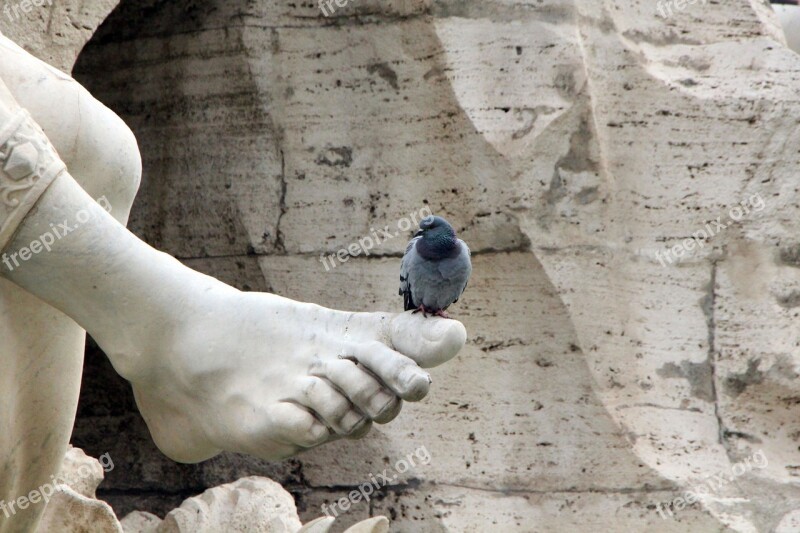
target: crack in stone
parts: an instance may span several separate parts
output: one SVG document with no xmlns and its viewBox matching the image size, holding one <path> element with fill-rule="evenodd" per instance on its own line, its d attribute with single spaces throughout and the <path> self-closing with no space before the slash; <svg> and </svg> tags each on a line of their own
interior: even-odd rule
<svg viewBox="0 0 800 533">
<path fill-rule="evenodd" d="M 607 494 L 635 494 L 640 493 L 645 494 L 663 492 L 674 492 L 677 487 L 673 484 L 666 486 L 650 486 L 627 488 L 593 487 L 584 489 L 570 488 L 561 489 L 555 488 L 550 490 L 532 489 L 498 489 L 482 487 L 476 487 L 462 484 L 442 483 L 438 483 L 432 482 L 431 484 L 442 487 L 449 487 L 501 494 L 507 495 L 512 494 L 534 494 L 551 495 L 560 493 L 579 494 L 590 494 L 594 493 Z"/>
<path fill-rule="evenodd" d="M 663 492 L 674 492 L 677 487 L 673 484 L 662 486 L 625 487 L 621 488 L 603 487 L 592 487 L 583 489 L 573 488 L 558 488 L 547 490 L 526 488 L 522 489 L 481 487 L 454 483 L 441 483 L 433 481 L 424 482 L 419 479 L 414 478 L 403 484 L 393 485 L 383 485 L 374 493 L 389 492 L 402 492 L 410 488 L 417 489 L 424 485 L 428 485 L 440 487 L 465 489 L 496 494 L 510 495 L 515 494 L 537 494 L 550 495 L 558 493 L 581 494 L 590 494 L 594 493 L 607 494 L 635 494 L 640 493 L 645 494 Z M 319 486 L 307 485 L 303 488 L 311 490 L 318 490 L 336 492 L 347 492 L 358 489 L 362 484 L 355 485 L 341 485 Z"/>
<path fill-rule="evenodd" d="M 711 395 L 713 400 L 715 417 L 718 423 L 718 440 L 730 458 L 731 456 L 726 437 L 727 431 L 719 409 L 719 392 L 717 388 L 717 383 L 715 339 L 715 333 L 716 325 L 715 318 L 716 288 L 717 269 L 718 267 L 717 261 L 712 261 L 711 275 L 708 287 L 708 293 L 703 299 L 701 303 L 706 318 L 708 330 L 708 361 L 711 369 L 710 376 Z"/>
<path fill-rule="evenodd" d="M 664 406 L 649 402 L 644 403 L 630 404 L 624 404 L 617 407 L 617 409 L 624 409 L 639 408 L 643 407 L 667 410 L 674 410 L 687 412 L 702 413 L 701 409 L 694 407 L 687 408 L 671 406 Z"/>
<path fill-rule="evenodd" d="M 284 235 L 281 229 L 281 224 L 283 217 L 287 212 L 286 201 L 287 187 L 285 161 L 285 154 L 283 150 L 280 150 L 281 164 L 281 171 L 280 175 L 281 185 L 281 193 L 279 201 L 279 207 L 280 211 L 276 223 L 276 235 L 275 248 L 278 253 L 282 255 L 287 255 L 284 238 Z"/>
</svg>

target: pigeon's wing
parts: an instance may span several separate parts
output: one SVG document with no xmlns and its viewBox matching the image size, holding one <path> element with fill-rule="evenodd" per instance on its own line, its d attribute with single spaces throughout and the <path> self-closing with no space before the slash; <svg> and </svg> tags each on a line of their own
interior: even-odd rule
<svg viewBox="0 0 800 533">
<path fill-rule="evenodd" d="M 455 301 L 456 303 L 466 289 L 468 283 L 471 276 L 472 269 L 471 260 L 471 252 L 467 244 L 463 240 L 459 240 L 459 242 L 463 248 L 466 259 L 466 273 L 464 283 Z"/>
<path fill-rule="evenodd" d="M 418 307 L 413 301 L 412 296 L 412 280 L 408 278 L 410 277 L 411 264 L 417 259 L 416 244 L 420 237 L 414 237 L 408 244 L 401 263 L 400 278 L 400 283 L 399 294 L 404 297 L 404 310 L 412 310 Z"/>
<path fill-rule="evenodd" d="M 457 291 L 452 295 L 453 303 L 457 302 L 465 290 L 472 272 L 471 257 L 471 253 L 468 246 L 464 241 L 459 239 L 460 253 L 454 261 L 446 261 L 440 263 L 439 270 L 443 278 L 447 280 L 451 280 L 460 282 L 456 286 L 458 287 Z"/>
</svg>

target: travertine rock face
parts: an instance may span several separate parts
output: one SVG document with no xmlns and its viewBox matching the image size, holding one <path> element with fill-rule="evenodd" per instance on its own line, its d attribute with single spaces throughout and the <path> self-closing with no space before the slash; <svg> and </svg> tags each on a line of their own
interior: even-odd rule
<svg viewBox="0 0 800 533">
<path fill-rule="evenodd" d="M 98 460 L 88 456 L 81 449 L 70 447 L 63 461 L 60 473 L 52 483 L 39 489 L 40 494 L 47 496 L 44 514 L 37 529 L 40 533 L 62 532 L 105 533 L 124 533 L 111 507 L 106 503 L 95 498 L 95 491 L 104 478 L 104 468 Z"/>
<path fill-rule="evenodd" d="M 207 490 L 202 494 L 185 500 L 180 507 L 169 512 L 163 520 L 150 513 L 138 511 L 129 514 L 120 522 L 108 504 L 95 498 L 95 491 L 104 478 L 103 471 L 108 468 L 108 461 L 102 457 L 103 462 L 88 456 L 80 448 L 70 448 L 64 459 L 59 475 L 48 486 L 39 488 L 40 496 L 35 500 L 46 503 L 46 510 L 36 531 L 44 533 L 57 532 L 74 533 L 183 533 L 324 533 L 330 531 L 334 521 L 334 517 L 321 517 L 302 526 L 292 496 L 277 483 L 266 478 L 253 476 Z M 359 523 L 348 529 L 348 533 L 387 533 L 389 521 L 381 515 Z"/>
<path fill-rule="evenodd" d="M 472 342 L 456 362 L 435 371 L 432 396 L 363 441 L 337 443 L 276 466 L 228 457 L 188 470 L 159 465 L 159 457 L 127 450 L 132 477 L 120 465 L 109 479 L 110 487 L 182 490 L 227 482 L 247 474 L 269 472 L 296 492 L 303 517 L 309 520 L 379 474 L 387 476 L 371 497 L 339 510 L 343 526 L 380 513 L 392 517 L 395 531 L 485 531 L 488 524 L 505 531 L 609 530 L 696 531 L 794 531 L 799 507 L 796 320 L 800 289 L 797 189 L 800 57 L 789 50 L 770 7 L 757 0 L 729 4 L 664 2 L 664 16 L 653 3 L 606 0 L 353 1 L 325 19 L 315 2 L 125 0 L 83 55 L 76 72 L 95 94 L 123 115 L 139 136 L 145 161 L 145 181 L 132 222 L 138 234 L 193 266 L 245 288 L 359 310 L 401 309 L 396 293 L 398 257 L 408 235 L 399 222 L 425 206 L 450 219 L 475 251 L 473 281 L 453 313 L 466 324 Z M 387 226 L 392 238 L 328 271 L 318 259 Z M 78 426 L 78 434 L 97 443 L 120 418 L 95 418 L 96 434 Z M 407 469 L 398 465 L 423 445 L 431 458 Z M 122 439 L 115 457 L 124 457 L 131 440 Z"/>
<path fill-rule="evenodd" d="M 293 533 L 301 528 L 294 502 L 290 494 L 278 484 L 268 479 L 252 477 L 242 479 L 234 483 L 210 489 L 201 495 L 188 499 L 178 508 L 169 513 L 157 530 L 162 533 L 211 533 L 219 531 L 227 531 L 241 533 Z"/>
<path fill-rule="evenodd" d="M 4 0 L 0 8 L 0 31 L 35 56 L 60 69 L 69 72 L 83 46 L 91 37 L 97 27 L 118 3 L 118 0 Z"/>
<path fill-rule="evenodd" d="M 63 460 L 61 469 L 57 478 L 60 483 L 67 485 L 79 494 L 94 499 L 97 488 L 104 478 L 104 469 L 99 460 L 86 455 L 82 449 L 76 448 L 70 446 Z"/>
<path fill-rule="evenodd" d="M 124 533 L 111 507 L 105 502 L 92 498 L 88 498 L 65 485 L 61 485 L 56 488 L 49 502 L 44 515 L 36 531 L 43 533 L 58 532 L 105 533 Z"/>
<path fill-rule="evenodd" d="M 185 500 L 180 507 L 168 513 L 163 521 L 150 513 L 138 511 L 129 514 L 121 522 L 124 533 L 215 533 L 223 531 L 227 533 L 326 533 L 331 531 L 335 518 L 328 516 L 320 517 L 301 527 L 293 497 L 278 484 L 268 479 L 253 476 L 207 490 L 202 494 Z M 385 516 L 378 516 L 363 521 L 347 529 L 347 533 L 388 533 L 389 521 Z"/>
<path fill-rule="evenodd" d="M 157 533 L 158 528 L 163 521 L 157 516 L 151 513 L 140 511 L 134 511 L 123 518 L 120 522 L 123 529 L 124 533 Z"/>
</svg>

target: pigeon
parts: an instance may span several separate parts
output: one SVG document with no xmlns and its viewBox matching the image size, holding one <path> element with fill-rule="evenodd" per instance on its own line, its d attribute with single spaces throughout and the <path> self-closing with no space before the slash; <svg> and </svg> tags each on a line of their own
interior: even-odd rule
<svg viewBox="0 0 800 533">
<path fill-rule="evenodd" d="M 445 318 L 451 318 L 444 312 L 450 305 L 458 300 L 465 290 L 472 271 L 470 251 L 465 242 L 457 238 L 454 229 L 444 218 L 437 216 L 429 216 L 420 221 L 419 230 L 408 244 L 401 265 L 399 294 L 404 297 L 404 309 L 422 313 L 427 319 L 428 313 Z"/>
</svg>

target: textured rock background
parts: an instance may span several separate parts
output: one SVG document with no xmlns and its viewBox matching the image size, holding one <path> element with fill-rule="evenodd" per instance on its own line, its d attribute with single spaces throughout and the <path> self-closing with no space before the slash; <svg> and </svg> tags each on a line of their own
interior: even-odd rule
<svg viewBox="0 0 800 533">
<path fill-rule="evenodd" d="M 113 467 L 112 463 L 104 457 L 104 464 L 94 458 L 86 456 L 84 452 L 77 448 L 70 448 L 64 458 L 58 477 L 52 480 L 47 487 L 39 487 L 40 500 L 46 501 L 46 509 L 36 532 L 47 533 L 56 531 L 75 533 L 124 533 L 113 510 L 107 503 L 96 499 L 95 492 L 104 477 L 104 469 Z"/>
<path fill-rule="evenodd" d="M 92 36 L 97 27 L 118 3 L 118 0 L 4 0 L 0 6 L 0 31 L 28 51 L 59 69 L 69 72 L 83 46 Z"/>
<path fill-rule="evenodd" d="M 130 227 L 150 243 L 242 289 L 269 291 L 334 307 L 362 310 L 401 309 L 395 286 L 405 234 L 326 273 L 319 258 L 427 206 L 452 220 L 475 252 L 475 273 L 468 292 L 454 310 L 470 332 L 469 346 L 455 362 L 434 371 L 431 396 L 360 442 L 339 443 L 272 465 L 231 454 L 194 466 L 172 464 L 155 451 L 124 383 L 90 347 L 74 442 L 96 456 L 110 451 L 116 465 L 98 492 L 122 515 L 135 508 L 164 514 L 188 496 L 247 475 L 268 475 L 293 491 L 304 522 L 319 515 L 321 504 L 338 498 L 424 445 L 432 462 L 400 475 L 371 502 L 354 505 L 341 527 L 377 513 L 391 516 L 395 531 L 590 531 L 796 531 L 799 500 L 798 343 L 795 328 L 800 290 L 797 178 L 800 113 L 800 57 L 788 50 L 770 8 L 759 0 L 685 5 L 662 19 L 652 2 L 578 0 L 354 1 L 326 20 L 314 2 L 190 0 L 123 0 L 82 53 L 74 75 L 131 124 L 141 143 L 146 173 Z M 665 267 L 656 257 L 756 194 L 763 206 Z M 655 507 L 716 474 L 730 481 L 664 521 Z M 734 477 L 732 469 L 760 449 L 769 463 Z M 102 1 L 86 10 L 99 15 Z"/>
</svg>

